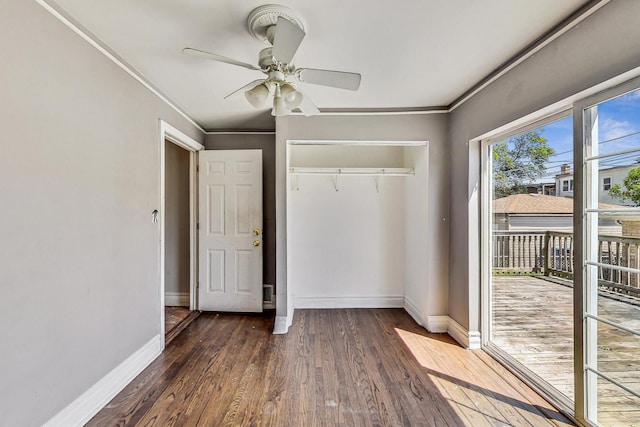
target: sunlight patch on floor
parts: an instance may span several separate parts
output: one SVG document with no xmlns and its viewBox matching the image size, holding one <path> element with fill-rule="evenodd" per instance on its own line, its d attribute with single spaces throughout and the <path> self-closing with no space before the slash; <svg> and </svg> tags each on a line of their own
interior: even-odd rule
<svg viewBox="0 0 640 427">
<path fill-rule="evenodd" d="M 446 340 L 418 334 L 401 329 L 395 328 L 396 333 L 410 351 L 417 362 L 428 371 L 428 375 L 440 393 L 446 398 L 457 413 L 473 425 L 481 420 L 492 419 L 494 423 L 510 425 L 515 425 L 519 422 L 527 423 L 534 419 L 539 420 L 541 424 L 548 425 L 548 420 L 540 412 L 539 408 L 527 401 L 519 393 L 514 393 L 511 387 L 504 381 L 487 381 L 486 371 L 489 367 L 470 351 Z"/>
</svg>

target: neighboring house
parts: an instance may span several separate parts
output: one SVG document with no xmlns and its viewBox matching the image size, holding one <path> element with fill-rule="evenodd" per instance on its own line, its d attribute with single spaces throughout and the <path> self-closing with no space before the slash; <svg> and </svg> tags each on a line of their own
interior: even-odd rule
<svg viewBox="0 0 640 427">
<path fill-rule="evenodd" d="M 630 165 L 618 166 L 599 170 L 598 184 L 599 188 L 598 196 L 601 203 L 607 203 L 630 206 L 633 203 L 629 201 L 623 201 L 610 195 L 609 191 L 613 185 L 618 184 L 623 185 L 623 180 L 632 169 L 640 166 L 640 164 L 632 164 Z M 561 166 L 561 172 L 555 176 L 555 183 L 557 190 L 557 195 L 564 197 L 573 197 L 574 186 L 573 173 L 569 165 L 565 164 Z"/>
<path fill-rule="evenodd" d="M 534 194 L 516 194 L 493 200 L 494 231 L 519 231 L 523 232 L 536 231 L 552 231 L 573 232 L 573 198 Z M 609 235 L 621 235 L 622 226 L 614 219 L 600 219 L 599 228 L 600 234 Z M 618 208 L 621 206 L 601 203 L 599 208 Z"/>
</svg>

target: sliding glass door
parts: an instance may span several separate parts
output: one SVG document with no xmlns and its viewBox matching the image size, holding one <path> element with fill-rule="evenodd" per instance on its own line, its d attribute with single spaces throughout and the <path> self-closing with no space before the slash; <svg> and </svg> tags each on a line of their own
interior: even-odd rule
<svg viewBox="0 0 640 427">
<path fill-rule="evenodd" d="M 601 426 L 640 425 L 640 82 L 639 78 L 618 87 L 605 91 L 573 104 L 573 110 L 483 141 L 485 157 L 483 164 L 483 242 L 483 347 L 579 421 Z"/>
<path fill-rule="evenodd" d="M 582 351 L 585 418 L 598 425 L 634 425 L 640 420 L 640 207 L 640 95 L 640 89 L 611 98 L 605 93 L 594 99 L 599 102 L 577 108 L 576 113 L 581 115 L 584 126 L 582 162 L 583 188 L 581 207 L 583 223 L 582 303 L 580 317 L 584 326 Z M 619 231 L 604 233 L 596 227 L 601 221 L 612 221 L 619 224 Z"/>
<path fill-rule="evenodd" d="M 488 289 L 487 297 L 489 322 L 487 348 L 498 358 L 554 395 L 555 400 L 567 406 L 573 406 L 574 386 L 572 261 L 574 168 L 573 163 L 573 127 L 571 114 L 568 112 L 486 142 L 490 159 L 488 171 L 490 202 L 489 244 L 490 258 L 489 273 L 486 278 Z"/>
</svg>

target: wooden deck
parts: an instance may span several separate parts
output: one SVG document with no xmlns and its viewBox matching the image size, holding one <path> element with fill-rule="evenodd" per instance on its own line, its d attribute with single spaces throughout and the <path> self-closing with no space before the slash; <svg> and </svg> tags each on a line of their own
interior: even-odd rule
<svg viewBox="0 0 640 427">
<path fill-rule="evenodd" d="M 89 422 L 88 426 L 338 426 L 568 426 L 570 422 L 530 389 L 481 350 L 470 351 L 462 348 L 446 334 L 430 334 L 420 327 L 402 309 L 344 309 L 340 310 L 296 310 L 293 324 L 287 335 L 272 335 L 273 317 L 262 316 L 202 314 L 174 340 L 158 358 Z"/>
<path fill-rule="evenodd" d="M 572 287 L 547 281 L 541 278 L 521 276 L 498 276 L 493 278 L 493 332 L 492 341 L 573 401 L 573 328 Z M 598 369 L 635 391 L 640 391 L 640 338 L 600 322 L 598 326 Z M 640 423 L 640 400 L 607 381 L 599 381 L 598 419 L 601 425 L 636 425 Z M 622 301 L 616 297 L 601 292 L 598 303 L 599 316 L 640 331 L 640 305 Z"/>
</svg>

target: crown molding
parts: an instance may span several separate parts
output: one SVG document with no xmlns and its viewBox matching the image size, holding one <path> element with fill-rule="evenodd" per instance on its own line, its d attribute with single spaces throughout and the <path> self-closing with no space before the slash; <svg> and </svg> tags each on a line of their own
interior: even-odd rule
<svg viewBox="0 0 640 427">
<path fill-rule="evenodd" d="M 497 80 L 505 74 L 523 62 L 573 28 L 611 1 L 612 0 L 591 0 L 570 15 L 555 26 L 518 52 L 470 88 L 465 91 L 448 106 L 448 112 L 452 112 L 482 90 Z"/>
<path fill-rule="evenodd" d="M 321 109 L 319 115 L 324 116 L 358 115 L 415 115 L 438 114 L 444 114 L 448 112 L 448 106 L 427 106 L 425 107 L 391 108 L 345 108 Z M 292 115 L 300 116 L 304 114 L 297 112 L 293 112 Z"/>
<path fill-rule="evenodd" d="M 276 130 L 240 130 L 224 129 L 219 130 L 208 130 L 204 132 L 207 135 L 274 135 Z"/>
</svg>

